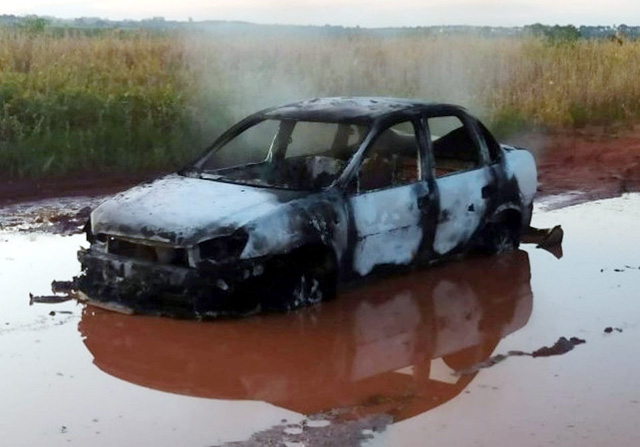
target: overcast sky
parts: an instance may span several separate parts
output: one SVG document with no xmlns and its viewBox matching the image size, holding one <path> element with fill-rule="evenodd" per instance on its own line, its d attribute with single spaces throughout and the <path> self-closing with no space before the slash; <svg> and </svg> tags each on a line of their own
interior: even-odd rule
<svg viewBox="0 0 640 447">
<path fill-rule="evenodd" d="M 348 0 L 201 0 L 145 0 L 1 0 L 0 14 L 34 14 L 70 18 L 85 16 L 115 19 L 139 19 L 157 16 L 178 20 L 239 20 L 260 23 L 362 26 L 367 27 L 437 25 L 450 25 L 454 24 L 473 25 L 514 26 L 534 23 L 588 25 L 640 25 L 640 0 L 421 0 Z"/>
</svg>

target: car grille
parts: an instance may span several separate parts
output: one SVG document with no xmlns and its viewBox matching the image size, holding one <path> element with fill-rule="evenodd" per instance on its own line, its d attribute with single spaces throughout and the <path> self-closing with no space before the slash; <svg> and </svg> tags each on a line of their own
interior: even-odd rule
<svg viewBox="0 0 640 447">
<path fill-rule="evenodd" d="M 159 246 L 137 243 L 115 237 L 108 237 L 108 253 L 133 259 L 144 261 L 170 265 L 185 266 L 189 266 L 187 250 L 183 248 L 176 248 L 164 246 Z"/>
</svg>

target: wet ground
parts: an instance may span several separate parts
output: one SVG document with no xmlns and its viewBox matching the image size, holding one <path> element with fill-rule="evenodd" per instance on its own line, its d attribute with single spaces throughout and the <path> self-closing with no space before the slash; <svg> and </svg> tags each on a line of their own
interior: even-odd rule
<svg viewBox="0 0 640 447">
<path fill-rule="evenodd" d="M 109 196 L 101 195 L 97 196 L 79 196 L 59 198 L 41 199 L 0 206 L 0 231 L 20 232 L 25 233 L 48 233 L 66 235 L 79 234 L 87 220 L 90 212 Z"/>
<path fill-rule="evenodd" d="M 49 294 L 51 280 L 69 278 L 79 271 L 75 253 L 84 236 L 31 232 L 21 224 L 7 225 L 0 233 L 0 428 L 3 446 L 102 446 L 125 445 L 186 446 L 412 446 L 429 444 L 441 446 L 570 446 L 639 446 L 640 370 L 637 342 L 640 338 L 640 194 L 549 211 L 567 198 L 547 199 L 534 215 L 535 227 L 564 226 L 563 258 L 526 244 L 516 253 L 457 261 L 343 291 L 335 301 L 294 313 L 206 323 L 120 315 L 72 303 L 29 305 L 29 293 Z M 72 218 L 84 208 L 85 201 L 65 208 Z"/>
<path fill-rule="evenodd" d="M 596 199 L 615 197 L 627 192 L 640 192 L 640 125 L 619 125 L 550 130 L 538 129 L 515 134 L 501 142 L 527 148 L 534 153 L 538 169 L 538 197 L 563 194 L 563 203 L 578 203 Z M 18 179 L 5 178 L 0 181 L 0 228 L 5 225 L 3 213 L 12 207 L 23 208 L 25 203 L 45 199 L 52 208 L 57 208 L 56 200 L 61 197 L 71 197 L 72 202 L 79 193 L 91 197 L 110 195 L 167 173 L 155 170 L 146 172 L 126 173 L 110 171 L 75 173 L 36 180 L 30 178 Z"/>
<path fill-rule="evenodd" d="M 538 170 L 538 196 L 572 193 L 562 200 L 575 203 L 604 198 L 616 197 L 623 193 L 640 191 L 640 126 L 607 126 L 593 127 L 553 132 L 536 131 L 515 135 L 507 142 L 530 149 L 535 154 Z"/>
</svg>

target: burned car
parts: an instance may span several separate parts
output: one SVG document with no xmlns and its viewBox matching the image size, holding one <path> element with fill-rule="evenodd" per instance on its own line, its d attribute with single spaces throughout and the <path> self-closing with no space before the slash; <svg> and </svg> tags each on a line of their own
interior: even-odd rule
<svg viewBox="0 0 640 447">
<path fill-rule="evenodd" d="M 77 282 L 81 293 L 89 301 L 125 311 L 202 317 L 251 312 L 257 309 L 291 309 L 332 297 L 338 284 L 381 271 L 427 264 L 476 249 L 491 253 L 517 248 L 521 231 L 529 226 L 537 180 L 535 162 L 529 151 L 498 144 L 484 125 L 458 106 L 389 98 L 320 98 L 263 110 L 242 120 L 217 139 L 201 157 L 181 171 L 138 186 L 104 202 L 92 212 L 86 229 L 90 247 L 78 253 L 84 271 Z"/>
</svg>

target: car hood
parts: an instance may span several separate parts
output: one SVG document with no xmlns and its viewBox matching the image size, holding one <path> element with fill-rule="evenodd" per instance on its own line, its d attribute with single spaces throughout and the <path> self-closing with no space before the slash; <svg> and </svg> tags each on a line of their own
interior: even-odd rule
<svg viewBox="0 0 640 447">
<path fill-rule="evenodd" d="M 228 234 L 259 217 L 273 212 L 284 203 L 301 196 L 305 192 L 267 189 L 174 175 L 170 175 L 152 182 L 140 185 L 117 195 L 102 204 L 91 213 L 91 228 L 93 233 L 115 235 L 166 243 L 177 246 L 186 246 L 195 244 L 209 238 Z"/>
</svg>

